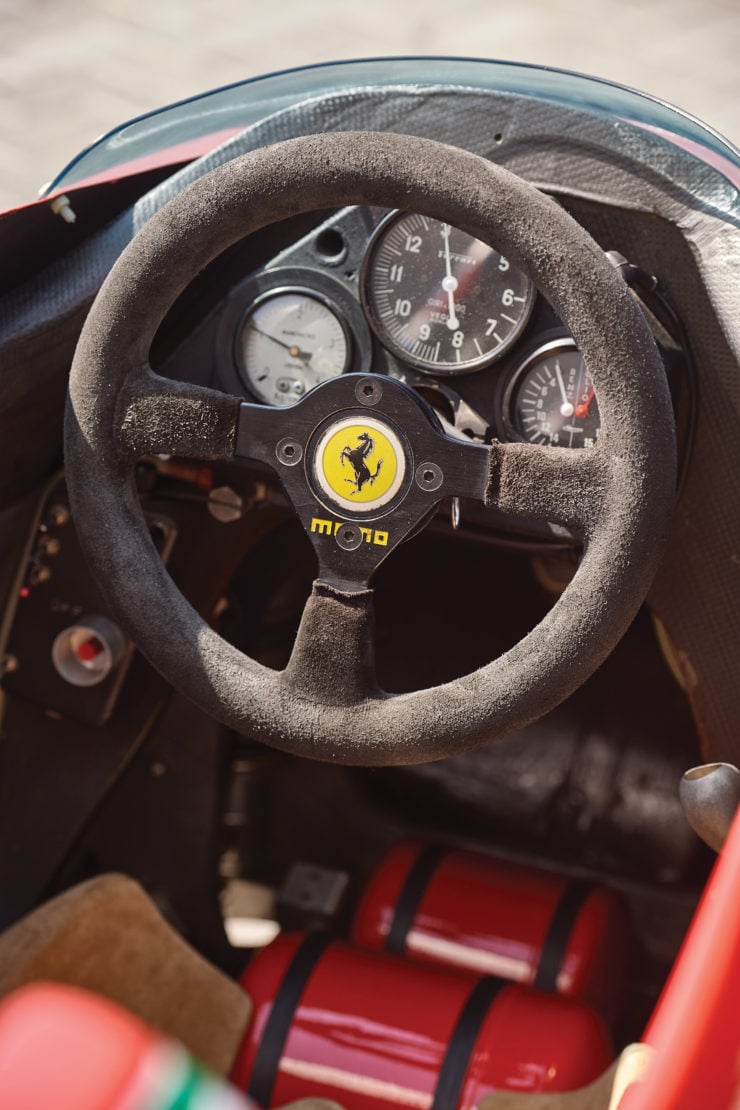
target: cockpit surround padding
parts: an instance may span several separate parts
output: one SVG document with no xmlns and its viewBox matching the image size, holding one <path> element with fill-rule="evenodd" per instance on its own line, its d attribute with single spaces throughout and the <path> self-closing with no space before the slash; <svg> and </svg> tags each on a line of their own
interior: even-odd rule
<svg viewBox="0 0 740 1110">
<path fill-rule="evenodd" d="M 324 760 L 361 764 L 411 763 L 439 758 L 486 743 L 542 715 L 580 685 L 604 659 L 630 623 L 650 587 L 669 525 L 675 485 L 675 434 L 665 375 L 652 336 L 627 288 L 590 237 L 559 206 L 510 173 L 468 153 L 402 135 L 338 133 L 295 140 L 234 160 L 198 181 L 155 215 L 124 253 L 105 282 L 83 331 L 72 368 L 66 423 L 67 481 L 81 542 L 118 618 L 153 664 L 177 687 L 223 723 L 287 751 Z M 258 665 L 221 639 L 189 606 L 162 567 L 145 527 L 134 487 L 131 462 L 110 448 L 126 376 L 145 364 L 152 339 L 163 316 L 194 274 L 230 245 L 261 226 L 299 213 L 344 203 L 396 206 L 446 219 L 479 238 L 487 239 L 530 275 L 569 326 L 588 363 L 599 395 L 611 475 L 610 496 L 572 584 L 542 622 L 511 651 L 470 676 L 429 690 L 395 696 L 371 691 L 361 700 L 345 684 L 344 639 L 359 643 L 368 614 L 362 600 L 318 584 L 309 603 L 309 617 L 323 622 L 326 635 L 300 637 L 299 658 L 287 676 Z M 318 697 L 291 682 L 297 668 L 314 676 Z"/>
</svg>

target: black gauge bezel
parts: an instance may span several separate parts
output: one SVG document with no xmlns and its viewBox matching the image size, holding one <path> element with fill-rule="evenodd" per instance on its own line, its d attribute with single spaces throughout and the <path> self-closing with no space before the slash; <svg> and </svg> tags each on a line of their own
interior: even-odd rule
<svg viewBox="0 0 740 1110">
<path fill-rule="evenodd" d="M 359 286 L 361 303 L 368 323 L 378 341 L 402 365 L 409 366 L 427 375 L 441 377 L 459 377 L 486 369 L 508 352 L 520 338 L 530 320 L 538 294 L 538 290 L 527 274 L 518 269 L 527 282 L 527 296 L 521 317 L 513 331 L 493 353 L 486 354 L 459 366 L 441 366 L 419 358 L 395 342 L 375 315 L 369 294 L 368 285 L 373 257 L 378 247 L 379 240 L 383 238 L 391 226 L 405 217 L 419 214 L 411 211 L 397 209 L 388 213 L 376 227 L 366 247 L 361 267 Z"/>
<path fill-rule="evenodd" d="M 531 442 L 518 431 L 515 422 L 514 406 L 522 377 L 532 366 L 544 356 L 548 357 L 557 351 L 575 351 L 581 353 L 575 340 L 570 335 L 561 335 L 537 346 L 519 363 L 507 381 L 502 399 L 501 412 L 502 423 L 506 438 L 512 442 Z M 593 448 L 569 448 L 579 450 L 588 450 Z M 543 446 L 553 446 L 551 443 Z"/>
<path fill-rule="evenodd" d="M 244 311 L 234 333 L 233 348 L 234 362 L 243 385 L 258 402 L 273 407 L 291 407 L 273 405 L 258 394 L 249 379 L 242 352 L 244 347 L 242 338 L 250 319 L 258 308 L 269 301 L 286 294 L 298 294 L 321 304 L 330 311 L 340 325 L 345 341 L 345 353 L 344 364 L 341 370 L 330 376 L 335 377 L 347 372 L 352 363 L 352 335 L 345 316 L 337 304 L 328 296 L 307 286 L 295 285 L 277 285 L 255 296 Z"/>
</svg>

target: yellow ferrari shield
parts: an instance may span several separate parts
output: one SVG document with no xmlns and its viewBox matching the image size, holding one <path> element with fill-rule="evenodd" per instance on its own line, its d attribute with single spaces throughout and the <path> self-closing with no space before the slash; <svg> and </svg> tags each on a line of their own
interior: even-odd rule
<svg viewBox="0 0 740 1110">
<path fill-rule="evenodd" d="M 364 512 L 385 505 L 394 497 L 401 485 L 405 471 L 405 458 L 399 437 L 389 426 L 373 418 L 359 420 L 355 417 L 341 420 L 330 426 L 322 435 L 315 454 L 314 472 L 319 484 L 332 500 L 345 508 Z"/>
</svg>

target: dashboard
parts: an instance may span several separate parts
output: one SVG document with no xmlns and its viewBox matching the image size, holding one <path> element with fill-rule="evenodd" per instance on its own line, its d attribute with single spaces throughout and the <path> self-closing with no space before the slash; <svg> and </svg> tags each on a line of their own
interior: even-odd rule
<svg viewBox="0 0 740 1110">
<path fill-rule="evenodd" d="M 376 373 L 394 377 L 416 390 L 434 409 L 446 433 L 480 442 L 526 441 L 545 446 L 587 450 L 597 443 L 601 428 L 598 402 L 586 364 L 569 332 L 545 297 L 500 253 L 462 231 L 414 213 L 354 206 L 313 217 L 312 222 L 269 228 L 242 243 L 234 258 L 197 279 L 163 330 L 170 335 L 153 365 L 164 376 L 210 386 L 252 402 L 288 409 L 319 383 L 342 373 Z M 695 406 L 693 374 L 682 324 L 659 280 L 605 244 L 605 253 L 630 287 L 650 324 L 665 366 L 676 412 L 680 458 L 685 469 Z M 502 543 L 574 546 L 574 537 L 560 525 L 512 517 L 472 501 L 455 501 L 448 509 L 453 526 Z"/>
<path fill-rule="evenodd" d="M 597 442 L 601 428 L 598 403 L 587 367 L 567 329 L 529 279 L 493 248 L 458 229 L 415 213 L 353 207 L 335 212 L 234 284 L 215 314 L 215 373 L 211 383 L 226 392 L 271 406 L 290 407 L 319 383 L 346 372 L 388 374 L 415 388 L 434 408 L 448 432 L 488 443 L 494 438 L 586 450 Z M 682 357 L 680 327 L 656 280 L 615 252 L 607 252 L 636 293 L 652 327 L 671 380 L 681 376 Z M 163 372 L 188 379 L 188 341 L 184 342 Z"/>
</svg>

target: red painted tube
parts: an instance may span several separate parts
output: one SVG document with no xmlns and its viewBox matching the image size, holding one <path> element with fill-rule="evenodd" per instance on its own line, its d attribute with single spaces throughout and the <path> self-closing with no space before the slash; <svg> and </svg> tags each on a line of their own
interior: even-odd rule
<svg viewBox="0 0 740 1110">
<path fill-rule="evenodd" d="M 628 1090 L 623 1101 L 625 1110 L 736 1110 L 740 1105 L 740 1025 L 737 1014 L 740 989 L 740 811 L 704 890 L 701 902 L 644 1038 L 655 1053 L 644 1082 Z"/>
<path fill-rule="evenodd" d="M 491 974 L 592 1005 L 611 1020 L 617 1015 L 622 1002 L 631 948 L 629 916 L 624 902 L 615 892 L 562 876 L 509 864 L 469 852 L 450 850 L 406 840 L 395 846 L 383 859 L 368 884 L 352 925 L 352 941 L 373 950 L 383 950 L 418 961 L 461 968 L 481 974 Z"/>
<path fill-rule="evenodd" d="M 592 1081 L 608 1066 L 612 1054 L 601 1018 L 584 1006 L 495 979 L 421 965 L 360 950 L 315 935 L 291 934 L 280 937 L 255 957 L 241 980 L 254 1003 L 254 1011 L 231 1080 L 262 1107 L 280 1106 L 301 1097 L 333 1098 L 348 1110 L 385 1110 L 409 1107 L 418 1110 L 472 1110 L 487 1093 L 497 1089 L 531 1092 L 575 1089 Z"/>
</svg>

